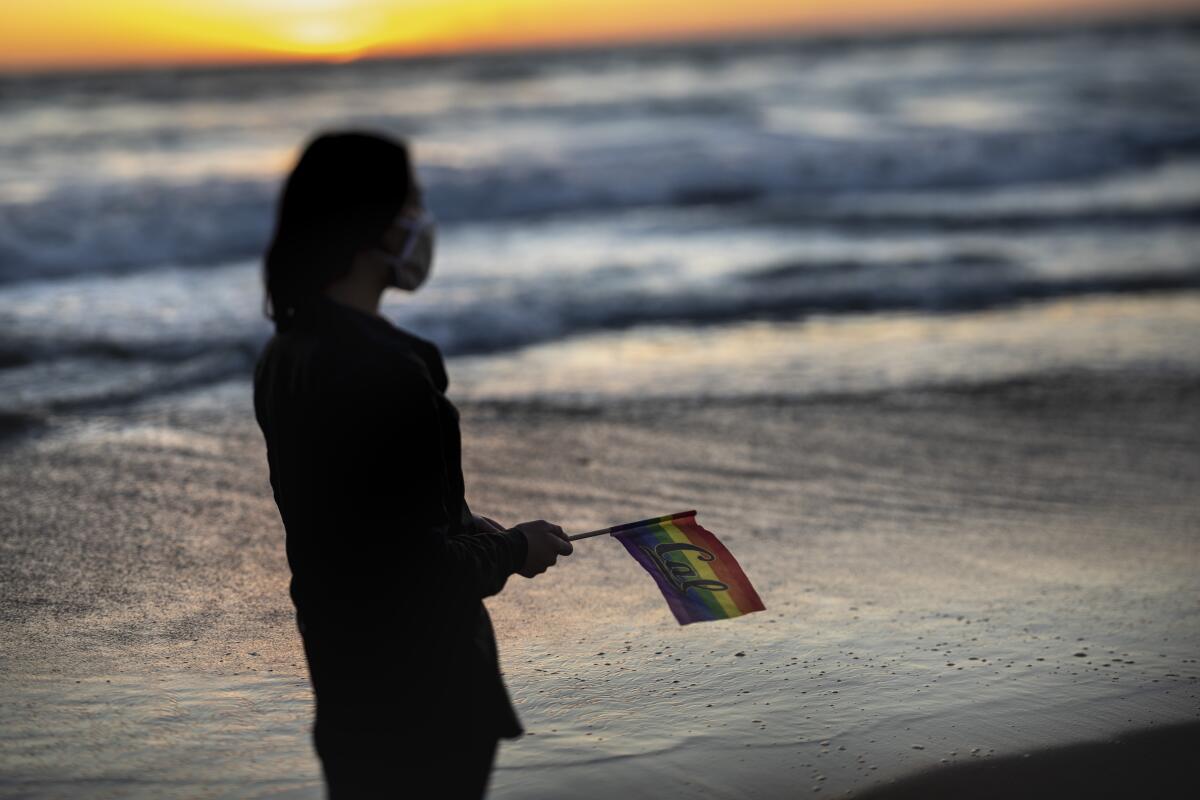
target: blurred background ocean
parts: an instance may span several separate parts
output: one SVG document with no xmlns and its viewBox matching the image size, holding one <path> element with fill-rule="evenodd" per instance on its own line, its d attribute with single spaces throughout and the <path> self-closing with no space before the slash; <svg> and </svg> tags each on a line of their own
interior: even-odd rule
<svg viewBox="0 0 1200 800">
<path fill-rule="evenodd" d="M 451 359 L 451 395 L 464 398 L 781 395 L 1004 379 L 1027 373 L 1098 369 L 1195 370 L 1200 355 L 1200 23 L 1176 21 L 938 33 L 775 39 L 315 64 L 0 75 L 0 411 L 22 419 L 247 377 L 271 326 L 262 316 L 259 264 L 280 183 L 305 141 L 320 130 L 349 127 L 386 131 L 411 141 L 441 239 L 431 282 L 416 296 L 388 298 L 383 311 L 399 324 L 434 340 Z"/>
</svg>

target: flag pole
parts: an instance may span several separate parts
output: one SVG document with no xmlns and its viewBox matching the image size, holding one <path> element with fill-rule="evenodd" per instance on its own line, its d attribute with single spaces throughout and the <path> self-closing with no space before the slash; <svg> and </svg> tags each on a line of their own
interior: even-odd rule
<svg viewBox="0 0 1200 800">
<path fill-rule="evenodd" d="M 566 537 L 568 541 L 574 541 L 580 539 L 603 535 L 656 523 L 666 522 L 671 520 L 696 515 L 695 509 L 672 514 L 609 527 Z"/>
<path fill-rule="evenodd" d="M 611 527 L 578 534 L 567 536 L 568 541 L 574 541 L 580 539 L 603 535 L 611 532 L 612 528 Z"/>
</svg>

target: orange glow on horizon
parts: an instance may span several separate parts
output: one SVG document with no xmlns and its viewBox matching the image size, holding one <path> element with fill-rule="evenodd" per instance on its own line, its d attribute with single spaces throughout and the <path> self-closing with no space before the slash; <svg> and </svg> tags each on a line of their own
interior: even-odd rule
<svg viewBox="0 0 1200 800">
<path fill-rule="evenodd" d="M 43 0 L 30 4 L 9 4 L 0 14 L 0 69 L 14 69 L 322 59 L 343 60 L 372 55 L 409 55 L 456 51 L 578 45 L 794 31 L 854 30 L 1018 20 L 1040 17 L 1200 9 L 1200 0 L 978 0 L 972 3 L 950 0 L 747 0 L 737 3 L 702 0 L 326 0 Z"/>
</svg>

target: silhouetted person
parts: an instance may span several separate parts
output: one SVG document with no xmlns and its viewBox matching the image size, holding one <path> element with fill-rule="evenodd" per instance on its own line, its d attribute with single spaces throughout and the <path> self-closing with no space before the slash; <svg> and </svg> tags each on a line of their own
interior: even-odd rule
<svg viewBox="0 0 1200 800">
<path fill-rule="evenodd" d="M 284 524 L 294 602 L 316 700 L 315 743 L 331 798 L 405 796 L 478 797 L 484 794 L 499 738 L 517 737 L 523 731 L 500 675 L 495 637 L 482 599 L 500 591 L 513 572 L 532 579 L 573 549 L 558 526 L 539 520 L 507 529 L 471 513 L 465 501 L 457 410 L 446 397 L 447 378 L 437 346 L 394 326 L 378 314 L 380 297 L 388 285 L 412 292 L 425 282 L 433 255 L 433 229 L 405 147 L 396 141 L 365 133 L 324 134 L 310 143 L 285 183 L 264 270 L 267 310 L 277 329 L 258 360 L 255 382 L 255 413 L 266 440 L 272 489 Z"/>
</svg>

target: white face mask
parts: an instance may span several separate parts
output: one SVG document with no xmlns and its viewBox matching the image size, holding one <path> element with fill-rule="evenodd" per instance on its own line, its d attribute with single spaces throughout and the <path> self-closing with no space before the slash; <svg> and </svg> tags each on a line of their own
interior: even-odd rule
<svg viewBox="0 0 1200 800">
<path fill-rule="evenodd" d="M 417 218 L 400 218 L 396 224 L 406 229 L 407 233 L 404 243 L 399 253 L 390 253 L 380 250 L 378 252 L 390 268 L 389 285 L 408 291 L 413 291 L 421 286 L 426 280 L 431 269 L 433 259 L 436 222 L 431 212 L 423 210 Z"/>
</svg>

